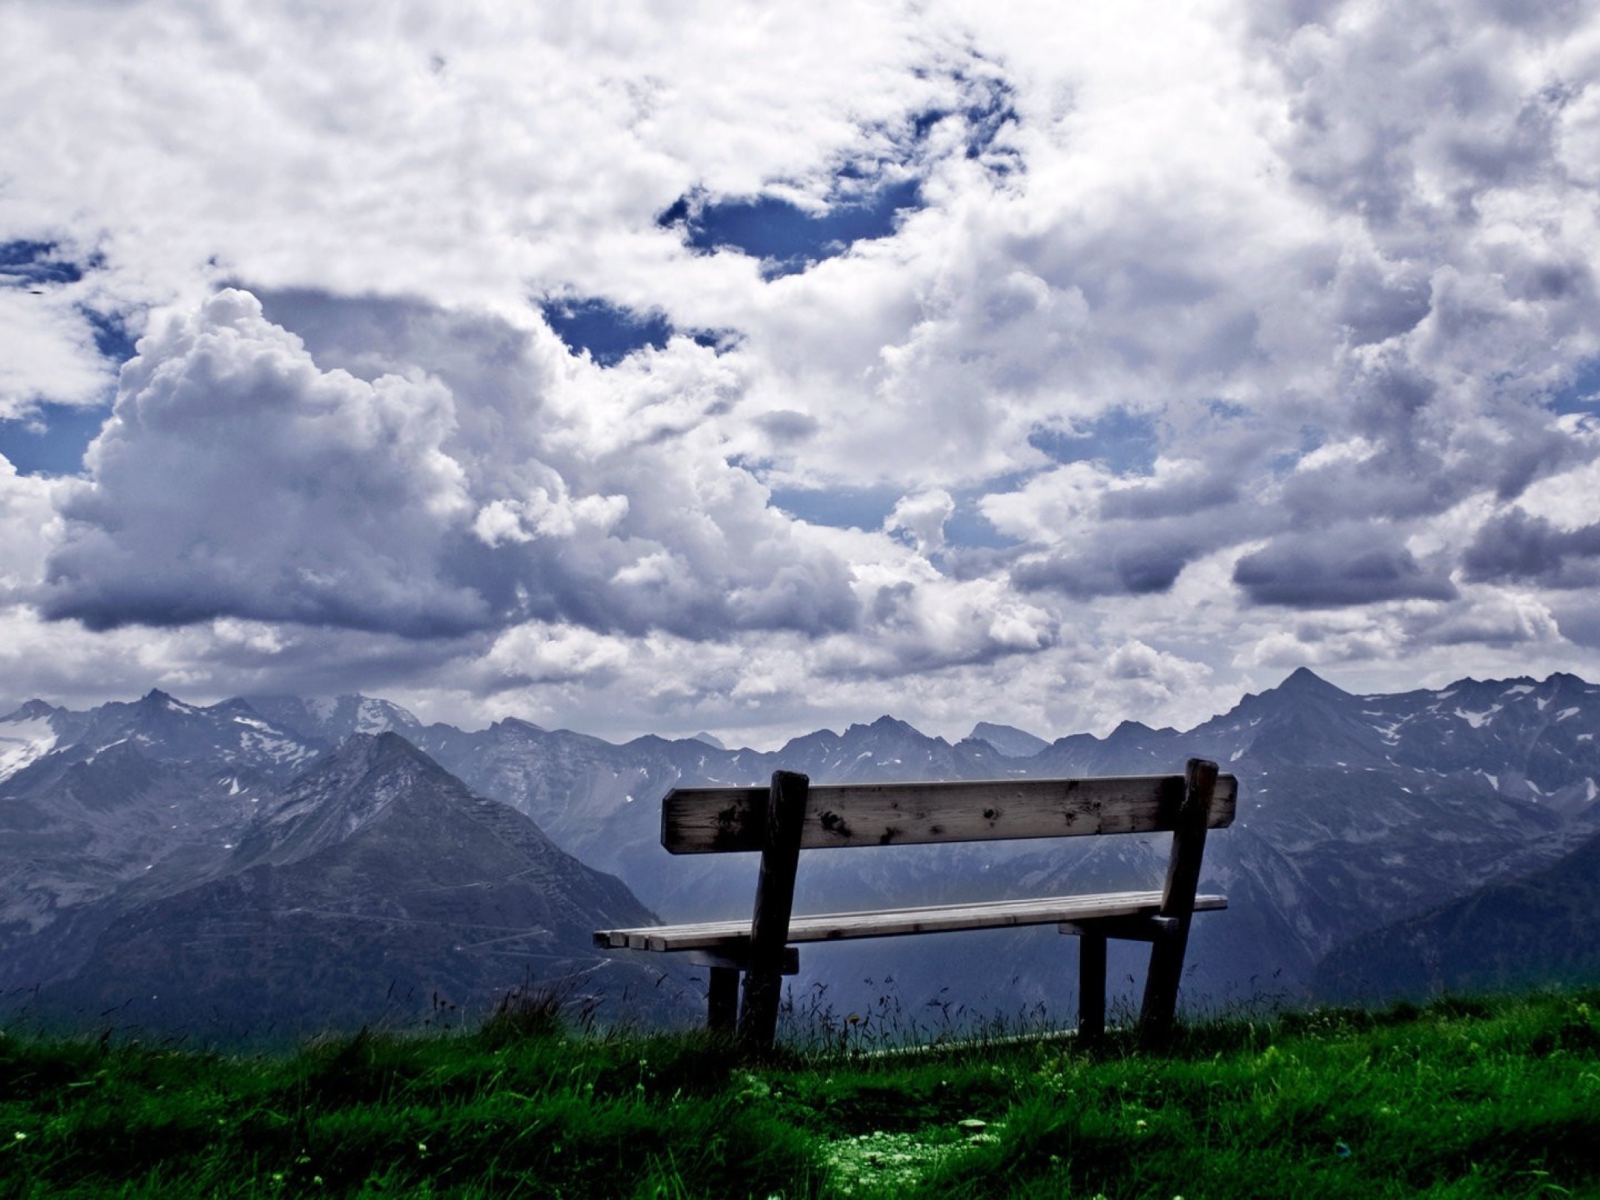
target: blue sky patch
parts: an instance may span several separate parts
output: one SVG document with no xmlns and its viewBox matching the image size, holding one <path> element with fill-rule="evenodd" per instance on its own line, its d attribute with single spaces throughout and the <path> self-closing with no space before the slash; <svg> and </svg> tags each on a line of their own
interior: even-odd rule
<svg viewBox="0 0 1600 1200">
<path fill-rule="evenodd" d="M 44 403 L 22 418 L 0 419 L 0 452 L 21 475 L 62 475 L 79 473 L 87 446 L 98 435 L 110 412 L 107 406 L 86 407 Z M 0 243 L 0 285 L 35 291 L 81 281 L 87 271 L 103 268 L 104 260 L 97 254 L 81 264 L 61 255 L 59 244 L 51 241 L 17 240 Z M 79 306 L 78 310 L 93 332 L 97 351 L 106 359 L 119 365 L 135 355 L 134 343 L 122 319 Z"/>
<path fill-rule="evenodd" d="M 704 255 L 728 248 L 760 260 L 763 278 L 771 279 L 803 272 L 819 262 L 845 254 L 857 243 L 893 236 L 903 215 L 925 207 L 922 186 L 927 145 L 935 128 L 948 118 L 959 117 L 965 130 L 964 155 L 1000 177 L 1021 169 L 1021 154 L 1002 144 L 1002 132 L 1018 122 L 1013 89 L 1003 79 L 975 77 L 957 71 L 954 77 L 965 97 L 964 103 L 912 113 L 903 123 L 874 127 L 875 136 L 892 147 L 889 153 L 845 162 L 834 171 L 825 210 L 813 212 L 780 195 L 712 198 L 699 188 L 681 196 L 657 217 L 658 226 L 678 231 L 687 247 Z"/>
<path fill-rule="evenodd" d="M 564 344 L 575 354 L 588 353 L 596 364 L 603 367 L 614 367 L 630 354 L 645 348 L 664 349 L 674 330 L 664 313 L 657 311 L 640 313 L 599 298 L 552 298 L 540 304 L 544 318 Z"/>
<path fill-rule="evenodd" d="M 1155 418 L 1144 414 L 1133 414 L 1121 408 L 1111 410 L 1087 425 L 1081 432 L 1071 432 L 1040 426 L 1028 438 L 1029 444 L 1060 464 L 1079 462 L 1100 462 L 1116 474 L 1151 474 L 1160 446 Z"/>
<path fill-rule="evenodd" d="M 1300 444 L 1297 450 L 1276 455 L 1266 461 L 1266 466 L 1274 476 L 1280 478 L 1295 470 L 1304 457 L 1319 449 L 1326 442 L 1327 436 L 1326 431 L 1317 426 L 1303 425 L 1300 431 Z"/>
<path fill-rule="evenodd" d="M 745 339 L 740 331 L 732 329 L 694 329 L 684 331 L 696 345 L 714 350 L 720 355 L 738 347 Z"/>
<path fill-rule="evenodd" d="M 100 431 L 110 411 L 103 407 L 84 408 L 46 403 L 40 406 L 35 416 L 0 421 L 0 451 L 20 474 L 71 475 L 80 471 L 85 450 Z"/>
<path fill-rule="evenodd" d="M 968 131 L 964 155 L 970 160 L 984 160 L 990 172 L 1005 175 L 1021 167 L 1021 156 L 1017 150 L 999 147 L 1000 134 L 1009 125 L 1016 125 L 1020 119 L 1014 104 L 1015 91 L 1008 83 L 998 79 L 973 80 L 978 96 L 962 110 Z"/>
<path fill-rule="evenodd" d="M 956 508 L 945 524 L 946 543 L 951 547 L 1001 549 L 1021 544 L 1019 540 L 998 531 L 979 508 L 980 501 L 997 489 L 986 489 L 954 494 Z"/>
<path fill-rule="evenodd" d="M 97 253 L 81 264 L 58 255 L 59 245 L 51 241 L 16 240 L 0 244 L 0 284 L 41 291 L 47 286 L 75 283 L 83 280 L 85 272 L 102 269 L 105 265 L 103 256 Z M 135 345 L 123 318 L 79 306 L 78 310 L 92 328 L 97 350 L 105 358 L 119 365 L 135 356 Z"/>
<path fill-rule="evenodd" d="M 118 316 L 104 314 L 82 307 L 81 311 L 93 330 L 97 350 L 104 358 L 119 364 L 127 362 L 136 355 L 135 340 L 130 334 L 124 320 Z"/>
<path fill-rule="evenodd" d="M 1556 414 L 1593 413 L 1600 404 L 1600 357 L 1581 363 L 1570 382 L 1553 394 L 1550 400 L 1550 406 Z"/>
<path fill-rule="evenodd" d="M 1249 416 L 1251 411 L 1247 406 L 1234 402 L 1214 398 L 1207 406 L 1207 413 L 1215 421 L 1219 423 L 1240 420 Z"/>
<path fill-rule="evenodd" d="M 83 278 L 82 268 L 71 261 L 57 257 L 58 246 L 54 242 L 19 240 L 0 243 L 0 280 L 13 285 L 39 288 L 48 284 L 76 283 Z"/>
<path fill-rule="evenodd" d="M 879 529 L 904 494 L 902 489 L 889 485 L 861 488 L 808 489 L 790 488 L 773 490 L 769 503 L 774 507 L 811 524 L 840 528 Z"/>
<path fill-rule="evenodd" d="M 818 262 L 844 253 L 857 242 L 892 235 L 900 213 L 922 207 L 920 180 L 910 178 L 880 186 L 846 202 L 835 203 L 824 213 L 811 213 L 788 200 L 773 196 L 710 201 L 694 196 L 682 197 L 657 218 L 660 226 L 680 229 L 686 245 L 703 254 L 727 247 L 761 260 L 763 276 L 768 279 L 799 273 Z M 851 180 L 859 173 L 845 170 L 840 179 Z"/>
<path fill-rule="evenodd" d="M 932 108 L 914 115 L 910 123 L 910 133 L 914 143 L 925 143 L 934 128 L 942 121 L 953 116 L 961 116 L 966 128 L 964 155 L 968 160 L 982 161 L 991 174 L 1003 177 L 1021 169 L 1023 159 L 1017 149 L 1000 145 L 1002 131 L 1021 121 L 1015 106 L 1015 89 L 1003 80 L 996 78 L 974 79 L 959 71 L 955 77 L 969 92 L 968 102 L 956 107 Z"/>
<path fill-rule="evenodd" d="M 880 529 L 905 494 L 904 489 L 893 484 L 862 488 L 811 489 L 790 488 L 773 490 L 770 501 L 771 506 L 811 524 L 837 528 Z M 945 524 L 946 544 L 952 548 L 1004 548 L 1018 544 L 1017 540 L 1000 533 L 979 510 L 979 502 L 998 488 L 994 485 L 954 492 L 955 509 Z M 1020 481 L 1021 476 L 1007 476 L 998 486 L 999 491 Z"/>
</svg>

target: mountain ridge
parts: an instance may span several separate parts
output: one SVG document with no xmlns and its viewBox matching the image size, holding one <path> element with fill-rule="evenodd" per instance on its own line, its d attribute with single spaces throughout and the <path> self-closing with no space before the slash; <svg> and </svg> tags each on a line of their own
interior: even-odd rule
<svg viewBox="0 0 1600 1200">
<path fill-rule="evenodd" d="M 644 905 L 673 919 L 747 917 L 754 886 L 749 864 L 665 856 L 658 843 L 659 799 L 670 787 L 762 783 L 779 767 L 807 772 L 817 782 L 1170 772 L 1192 756 L 1214 758 L 1242 781 L 1239 819 L 1210 840 L 1203 883 L 1231 895 L 1230 911 L 1196 923 L 1189 990 L 1198 997 L 1250 994 L 1264 978 L 1288 995 L 1306 994 L 1318 961 L 1358 938 L 1473 894 L 1477 889 L 1550 866 L 1600 831 L 1600 689 L 1564 672 L 1539 680 L 1472 680 L 1389 695 L 1348 693 L 1304 669 L 1184 732 L 1125 721 L 1105 736 L 1069 734 L 1019 756 L 976 736 L 950 744 L 891 716 L 791 737 L 778 751 L 726 750 L 698 738 L 639 737 L 622 745 L 509 717 L 476 732 L 421 722 L 400 706 L 362 696 L 315 703 L 280 698 L 266 715 L 239 698 L 200 709 L 156 692 L 133 704 L 76 714 L 37 701 L 0 720 L 0 765 L 34 756 L 0 779 L 0 865 L 30 837 L 55 836 L 59 852 L 32 859 L 11 891 L 0 881 L 0 947 L 24 962 L 52 920 L 81 954 L 87 919 L 67 902 L 74 887 L 153 894 L 186 871 L 196 879 L 238 848 L 221 846 L 220 813 L 254 821 L 295 779 L 336 749 L 318 730 L 369 739 L 400 736 L 476 795 L 511 806 L 582 863 L 627 881 Z M 819 856 L 801 871 L 799 905 L 816 909 L 1001 897 L 1015 891 L 1160 886 L 1160 848 L 995 843 L 985 848 L 916 848 L 870 856 Z M 1007 1000 L 1069 1004 L 1075 978 L 1058 937 L 997 935 L 961 944 L 966 981 L 1002 989 Z M 934 993 L 949 983 L 948 946 L 939 939 L 909 939 L 863 952 L 858 973 L 844 948 L 818 950 L 796 985 L 891 970 L 906 989 Z M 73 765 L 88 767 L 120 741 L 137 771 L 154 772 L 145 804 L 172 805 L 174 789 L 189 788 L 162 843 L 152 818 L 84 808 Z M 101 844 L 116 877 L 71 878 L 73 845 Z M 125 825 L 131 848 L 120 859 L 111 834 Z M 329 808 L 322 837 L 346 819 Z M 67 910 L 36 903 L 56 893 Z"/>
</svg>

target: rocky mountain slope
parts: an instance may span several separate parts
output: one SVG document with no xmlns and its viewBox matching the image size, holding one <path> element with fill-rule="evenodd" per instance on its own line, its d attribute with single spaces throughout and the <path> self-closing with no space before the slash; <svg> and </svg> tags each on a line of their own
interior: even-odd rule
<svg viewBox="0 0 1600 1200">
<path fill-rule="evenodd" d="M 230 855 L 207 880 L 122 912 L 102 930 L 84 967 L 44 995 L 46 1005 L 87 1015 L 110 1010 L 136 1025 L 224 1034 L 305 1032 L 390 1018 L 408 1025 L 427 1013 L 446 1019 L 462 1005 L 480 1015 L 505 991 L 525 979 L 555 981 L 588 993 L 650 989 L 657 980 L 633 964 L 595 957 L 588 944 L 593 923 L 648 924 L 653 917 L 618 880 L 591 870 L 554 846 L 531 821 L 500 803 L 477 797 L 398 735 L 355 734 L 298 778 L 244 829 Z"/>
<path fill-rule="evenodd" d="M 1421 1000 L 1447 993 L 1500 992 L 1559 984 L 1593 985 L 1600 974 L 1600 840 L 1592 838 L 1553 864 L 1518 878 L 1491 883 L 1438 908 L 1357 937 L 1336 948 L 1318 963 L 1312 979 L 1312 993 L 1321 1000 L 1358 1003 L 1401 996 Z"/>
<path fill-rule="evenodd" d="M 291 1033 L 388 1019 L 403 1024 L 464 1007 L 480 1014 L 508 989 L 530 981 L 558 982 L 576 995 L 640 996 L 655 1015 L 670 1015 L 677 992 L 659 987 L 661 973 L 599 955 L 590 946 L 591 923 L 648 923 L 653 916 L 624 885 L 560 851 L 524 814 L 472 792 L 395 733 L 353 734 L 327 754 L 234 703 L 199 711 L 157 693 L 83 722 L 33 707 L 10 725 L 54 720 L 74 742 L 36 754 L 0 784 L 0 986 L 37 1018 L 82 1023 L 105 1019 L 226 1037 Z"/>
<path fill-rule="evenodd" d="M 320 749 L 262 720 L 238 701 L 201 710 L 154 691 L 135 704 L 107 704 L 88 713 L 73 713 L 34 701 L 0 723 L 0 749 L 10 747 L 0 772 L 0 990 L 44 983 L 78 969 L 104 924 L 121 905 L 136 904 L 186 886 L 218 870 L 259 805 L 318 755 Z"/>
</svg>

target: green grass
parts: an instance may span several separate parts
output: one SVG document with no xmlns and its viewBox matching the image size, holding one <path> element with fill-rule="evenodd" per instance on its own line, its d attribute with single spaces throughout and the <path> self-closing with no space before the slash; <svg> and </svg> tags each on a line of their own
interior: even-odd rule
<svg viewBox="0 0 1600 1200">
<path fill-rule="evenodd" d="M 0 1035 L 0 1196 L 202 1196 L 901 1197 L 1368 1197 L 1600 1196 L 1600 992 L 1439 1003 L 1378 1013 L 1327 1011 L 1188 1026 L 1167 1055 L 1143 1056 L 1117 1037 L 1091 1055 L 1060 1039 L 980 1043 L 891 1056 L 792 1050 L 763 1065 L 743 1064 L 731 1047 L 696 1037 L 566 1033 L 547 1009 L 500 1017 L 476 1033 L 422 1036 L 360 1035 L 319 1041 L 292 1052 L 241 1057 L 129 1041 Z"/>
</svg>

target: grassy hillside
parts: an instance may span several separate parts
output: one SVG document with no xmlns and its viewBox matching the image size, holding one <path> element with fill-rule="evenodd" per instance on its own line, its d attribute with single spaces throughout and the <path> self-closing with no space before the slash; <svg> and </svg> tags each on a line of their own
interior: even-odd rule
<svg viewBox="0 0 1600 1200">
<path fill-rule="evenodd" d="M 1118 1040 L 1091 1056 L 1064 1040 L 1030 1040 L 869 1057 L 833 1049 L 792 1052 L 771 1065 L 743 1067 L 729 1048 L 694 1037 L 579 1036 L 564 1032 L 540 1006 L 493 1020 L 478 1033 L 344 1037 L 278 1055 L 222 1056 L 158 1044 L 0 1035 L 0 1196 L 207 1196 L 902 1197 L 1369 1197 L 1600 1196 L 1600 991 L 1398 1008 L 1380 1014 L 1334 1011 L 1191 1027 L 1168 1056 L 1143 1057 Z"/>
</svg>

